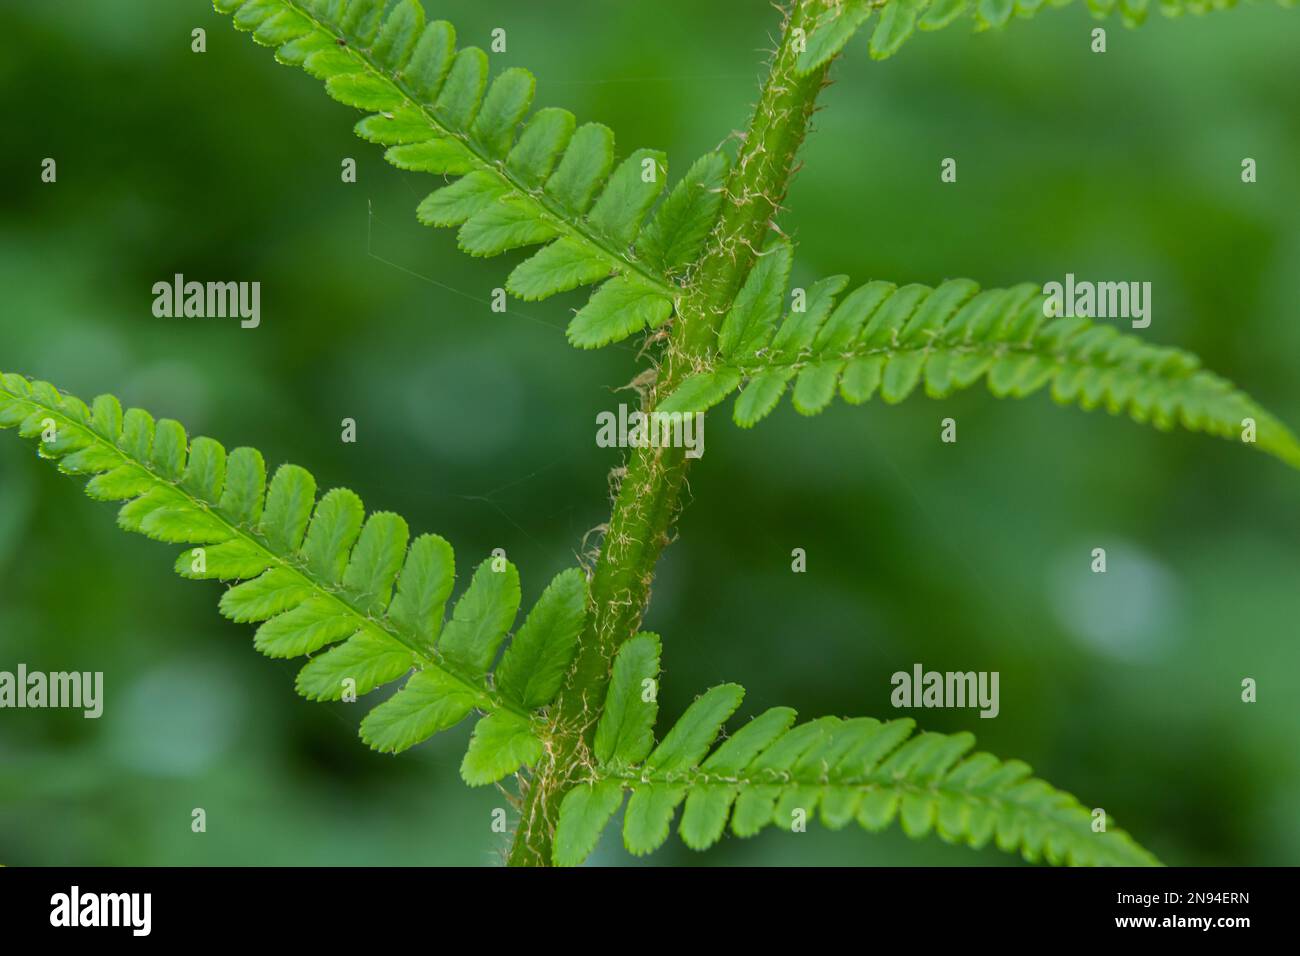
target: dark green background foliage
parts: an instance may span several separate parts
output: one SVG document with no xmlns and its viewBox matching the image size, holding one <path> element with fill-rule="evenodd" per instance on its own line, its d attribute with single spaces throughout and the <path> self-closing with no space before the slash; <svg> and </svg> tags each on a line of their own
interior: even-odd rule
<svg viewBox="0 0 1300 956">
<path fill-rule="evenodd" d="M 235 32 L 202 1 L 122 0 L 89 4 L 5 4 L 0 24 L 6 148 L 0 152 L 0 364 L 89 396 L 105 390 L 223 441 L 297 463 L 454 542 L 464 572 L 498 546 L 521 566 L 527 605 L 607 515 L 607 473 L 621 458 L 594 445 L 596 412 L 633 399 L 634 348 L 578 353 L 561 331 L 582 293 L 493 315 L 486 302 L 509 264 L 459 255 L 452 233 L 419 227 L 413 210 L 435 181 L 396 170 L 350 132 L 357 115 Z M 714 412 L 677 541 L 661 565 L 646 626 L 665 635 L 664 717 L 673 719 L 702 688 L 729 679 L 750 689 L 744 713 L 788 703 L 803 713 L 891 716 L 889 674 L 913 666 L 1001 671 L 1001 716 L 916 711 L 929 730 L 975 730 L 982 746 L 1105 808 L 1168 864 L 1286 864 L 1300 859 L 1297 642 L 1300 479 L 1273 460 L 1220 441 L 1052 407 L 1047 397 L 995 403 L 981 387 L 939 404 L 916 396 L 898 408 L 842 406 L 805 422 L 787 404 L 749 434 Z M 960 274 L 990 286 L 1077 276 L 1154 282 L 1152 339 L 1193 350 L 1293 425 L 1300 423 L 1297 199 L 1300 25 L 1293 12 L 1263 6 L 1127 31 L 1110 22 L 1110 53 L 1091 55 L 1085 9 L 1049 10 L 1000 34 L 972 36 L 961 27 L 915 38 L 893 61 L 870 63 L 860 35 L 835 73 L 782 225 L 800 241 L 795 282 L 832 274 L 932 283 Z M 181 582 L 170 572 L 176 550 L 116 531 L 111 509 L 87 500 L 15 439 L 0 443 L 0 668 L 104 670 L 107 707 L 98 722 L 67 711 L 0 711 L 0 863 L 486 863 L 496 858 L 489 814 L 505 800 L 494 788 L 467 790 L 456 774 L 470 724 L 395 759 L 370 752 L 356 739 L 357 705 L 309 705 L 292 692 L 295 665 L 252 654 L 251 631 L 217 616 L 218 585 Z M 613 126 L 621 148 L 664 147 L 676 174 L 745 121 L 777 19 L 766 2 L 439 2 L 428 7 L 457 25 L 462 42 L 486 45 L 493 26 L 507 28 L 510 48 L 494 65 L 525 64 L 539 75 L 537 100 Z M 903 838 L 811 829 L 806 835 L 769 834 L 693 856 L 674 838 L 653 863 L 1004 863 L 1010 858 Z M 246 332 L 233 320 L 155 319 L 150 285 L 173 275 L 262 282 L 262 328 Z M 612 826 L 593 861 L 627 862 Z M 939 419 L 959 420 L 959 444 L 940 444 Z M 1108 548 L 1109 574 L 1088 572 L 1091 548 Z M 1259 704 L 1238 701 L 1244 676 L 1260 680 Z M 940 185 L 939 161 L 958 158 L 958 184 Z M 1259 160 L 1259 184 L 1240 183 L 1241 157 Z M 58 184 L 38 182 L 44 156 L 58 159 Z M 359 183 L 340 183 L 341 158 L 358 159 Z M 358 444 L 339 442 L 341 418 L 358 420 Z M 208 29 L 208 53 L 189 52 L 192 27 Z M 208 834 L 190 833 L 191 808 L 207 809 Z M 790 573 L 791 548 L 808 550 L 807 574 Z"/>
</svg>

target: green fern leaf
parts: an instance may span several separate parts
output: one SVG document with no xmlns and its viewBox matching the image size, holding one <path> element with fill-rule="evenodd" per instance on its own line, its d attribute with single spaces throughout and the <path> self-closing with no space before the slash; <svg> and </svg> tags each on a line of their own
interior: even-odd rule
<svg viewBox="0 0 1300 956">
<path fill-rule="evenodd" d="M 668 275 L 677 275 L 697 258 L 719 213 L 723 199 L 723 189 L 729 168 L 727 157 L 715 152 L 701 157 L 688 171 L 669 196 L 660 206 L 638 241 L 638 250 L 645 260 Z"/>
<path fill-rule="evenodd" d="M 751 271 L 723 321 L 719 333 L 719 348 L 722 355 L 728 359 L 749 354 L 760 348 L 770 337 L 780 315 L 782 300 L 793 263 L 793 246 L 787 241 L 781 239 L 764 251 Z"/>
<path fill-rule="evenodd" d="M 1048 387 L 1054 401 L 1089 410 L 1104 406 L 1112 415 L 1126 412 L 1134 421 L 1170 431 L 1174 426 L 1249 443 L 1295 467 L 1300 467 L 1300 444 L 1284 425 L 1226 380 L 1201 368 L 1197 357 L 1082 318 L 1050 318 L 1045 313 L 1046 298 L 1034 284 L 981 292 L 971 280 L 951 280 L 938 287 L 869 282 L 831 304 L 846 282 L 836 276 L 812 286 L 803 312 L 791 313 L 774 332 L 772 318 L 780 307 L 781 294 L 771 277 L 750 276 L 722 330 L 742 308 L 747 331 L 718 336 L 722 362 L 688 378 L 659 406 L 667 412 L 702 412 L 722 402 L 743 380 L 732 417 L 743 428 L 766 418 L 793 383 L 792 402 L 799 413 L 812 416 L 827 407 L 837 394 L 850 404 L 861 404 L 877 394 L 887 403 L 899 403 L 923 386 L 928 397 L 941 398 L 984 378 L 994 396 L 1022 398 Z"/>
<path fill-rule="evenodd" d="M 829 4 L 819 17 L 806 41 L 797 63 L 797 73 L 805 75 L 820 67 L 838 55 L 857 31 L 881 4 L 881 0 L 843 0 L 838 4 Z M 951 0 L 965 4 L 967 0 Z"/>
<path fill-rule="evenodd" d="M 739 707 L 743 699 L 745 689 L 735 684 L 724 684 L 709 690 L 694 702 L 645 761 L 647 770 L 667 773 L 697 766 L 712 745 L 722 728 Z"/>
<path fill-rule="evenodd" d="M 487 560 L 477 568 L 467 590 L 455 607 L 451 621 L 446 625 L 438 646 L 444 658 L 459 665 L 467 672 L 480 676 L 486 673 L 517 614 L 520 601 L 520 586 L 518 572 L 510 562 Z"/>
<path fill-rule="evenodd" d="M 543 745 L 536 735 L 527 719 L 508 712 L 498 712 L 482 717 L 476 725 L 461 768 L 462 777 L 468 785 L 475 786 L 492 783 L 514 773 L 522 767 L 534 765 L 543 756 Z"/>
<path fill-rule="evenodd" d="M 697 374 L 689 378 L 656 408 L 664 414 L 695 412 L 709 408 L 726 399 L 739 385 L 743 376 L 739 369 L 724 367 L 714 371 Z"/>
<path fill-rule="evenodd" d="M 581 864 L 595 848 L 601 832 L 623 802 L 623 789 L 619 780 L 607 779 L 588 784 L 579 784 L 566 795 L 561 805 L 560 824 L 557 828 L 554 844 L 554 862 L 561 866 L 575 866 Z"/>
<path fill-rule="evenodd" d="M 441 537 L 434 535 L 422 535 L 413 542 L 406 557 L 388 613 L 398 625 L 414 635 L 419 647 L 427 650 L 433 648 L 442 628 L 444 607 L 454 586 L 454 556 L 451 546 Z"/>
<path fill-rule="evenodd" d="M 625 848 L 637 855 L 652 852 L 666 840 L 678 807 L 685 803 L 678 831 L 691 849 L 705 849 L 721 838 L 729 821 L 735 836 L 750 837 L 768 826 L 791 827 L 815 819 L 834 830 L 853 822 L 877 832 L 897 820 L 908 837 L 919 838 L 935 832 L 944 841 L 979 848 L 991 843 L 1031 862 L 1076 865 L 1158 866 L 1157 860 L 1107 817 L 1104 829 L 1094 830 L 1094 815 L 1073 797 L 1031 777 L 1031 769 L 1020 761 L 1001 761 L 985 753 L 970 753 L 975 741 L 971 734 L 913 733 L 914 721 L 824 718 L 796 725 L 794 710 L 776 707 L 753 719 L 709 753 L 724 725 L 740 705 L 744 690 L 733 683 L 712 688 L 693 703 L 655 749 L 644 740 L 643 728 L 653 726 L 656 705 L 635 693 L 637 683 L 658 677 L 658 640 L 647 634 L 627 641 L 616 657 L 601 730 L 609 719 L 612 736 L 629 745 L 599 749 L 590 779 L 571 790 L 562 801 L 553 858 L 560 865 L 579 865 L 591 851 L 628 790 L 631 794 L 623 819 Z"/>
<path fill-rule="evenodd" d="M 881 16 L 871 36 L 869 48 L 873 59 L 884 59 L 893 55 L 910 36 L 914 30 L 918 14 L 923 5 L 923 0 L 892 0 L 883 7 Z"/>
<path fill-rule="evenodd" d="M 660 641 L 656 634 L 642 633 L 625 642 L 615 660 L 602 714 L 596 730 L 594 749 L 597 760 L 602 764 L 631 764 L 640 762 L 649 754 L 653 745 L 653 728 L 657 713 L 657 678 L 659 669 Z"/>
<path fill-rule="evenodd" d="M 548 703 L 559 691 L 586 617 L 586 582 L 580 569 L 571 569 L 558 575 L 546 589 L 511 642 L 495 672 L 496 682 L 504 696 L 527 709 L 532 709 Z"/>
<path fill-rule="evenodd" d="M 798 74 L 807 75 L 836 57 L 877 8 L 882 10 L 869 40 L 870 55 L 875 59 L 885 59 L 893 55 L 913 34 L 917 27 L 924 31 L 942 29 L 963 16 L 970 16 L 976 31 L 1003 27 L 1013 19 L 1030 19 L 1044 4 L 1044 0 L 838 0 L 832 1 L 818 19 L 807 39 L 797 64 Z M 1126 27 L 1139 27 L 1146 19 L 1151 0 L 1089 0 L 1088 7 L 1094 17 L 1104 19 L 1117 11 Z M 1235 6 L 1237 1 L 1211 2 L 1205 0 L 1161 0 L 1160 13 L 1172 18 L 1188 13 L 1196 15 Z M 1072 0 L 1050 0 L 1053 7 L 1067 6 Z M 1275 0 L 1281 6 L 1294 7 L 1294 0 Z"/>
<path fill-rule="evenodd" d="M 445 670 L 426 668 L 412 675 L 402 689 L 372 710 L 362 721 L 359 734 L 370 747 L 381 752 L 397 753 L 459 723 L 475 708 L 489 706 L 485 695 L 473 686 L 455 679 Z"/>
<path fill-rule="evenodd" d="M 586 617 L 587 581 L 577 568 L 560 573 L 545 591 L 502 659 L 498 685 L 488 673 L 516 618 L 520 600 L 519 572 L 502 558 L 490 558 L 479 566 L 444 628 L 443 615 L 454 585 L 454 555 L 446 540 L 425 534 L 408 543 L 408 524 L 397 515 L 380 511 L 366 517 L 361 500 L 351 491 L 336 488 L 317 498 L 315 478 L 298 466 L 282 465 L 268 484 L 262 456 L 249 448 L 227 452 L 208 437 L 189 440 L 180 424 L 121 407 L 112 396 L 99 396 L 90 407 L 46 383 L 0 374 L 0 428 L 17 427 L 23 436 L 38 440 L 40 456 L 56 460 L 63 472 L 88 478 L 87 492 L 96 499 L 122 502 L 119 525 L 163 541 L 188 544 L 175 563 L 182 577 L 233 582 L 220 598 L 220 611 L 234 621 L 258 624 L 254 645 L 271 658 L 309 657 L 295 684 L 302 695 L 313 700 L 352 700 L 411 673 L 404 687 L 372 710 L 361 723 L 361 737 L 378 751 L 398 752 L 458 723 L 476 709 L 484 714 L 473 735 L 461 774 L 472 785 L 492 782 L 540 759 L 548 730 L 539 710 L 550 704 L 560 688 Z M 387 34 L 393 47 L 410 46 L 396 27 Z"/>
<path fill-rule="evenodd" d="M 276 48 L 276 58 L 325 81 L 327 92 L 342 103 L 371 113 L 356 124 L 359 137 L 387 147 L 386 159 L 398 168 L 460 178 L 432 192 L 417 207 L 418 221 L 435 227 L 458 227 L 458 246 L 471 256 L 490 257 L 533 245 L 544 247 L 514 269 L 505 283 L 510 294 L 530 302 L 588 285 L 599 287 L 570 325 L 569 340 L 578 347 L 595 348 L 659 326 L 671 315 L 683 271 L 694 260 L 719 213 L 728 160 L 715 152 L 699 159 L 665 199 L 660 200 L 668 178 L 664 154 L 640 149 L 615 166 L 614 133 L 600 124 L 577 125 L 572 113 L 547 107 L 529 115 L 536 83 L 529 71 L 510 67 L 489 82 L 488 57 L 474 46 L 456 50 L 454 27 L 443 21 L 427 22 L 417 0 L 214 0 L 217 11 L 233 14 L 235 28 L 252 32 L 255 42 Z"/>
<path fill-rule="evenodd" d="M 673 310 L 672 302 L 657 294 L 654 289 L 629 276 L 620 276 L 606 282 L 574 317 L 567 330 L 569 341 L 577 347 L 594 348 L 621 340 L 636 332 L 646 328 L 656 328 L 668 320 Z"/>
<path fill-rule="evenodd" d="M 355 682 L 355 693 L 359 696 L 366 694 L 405 675 L 412 668 L 412 656 L 408 650 L 374 633 L 362 631 L 312 659 L 299 672 L 295 685 L 299 693 L 311 700 L 341 700 L 349 679 Z"/>
</svg>

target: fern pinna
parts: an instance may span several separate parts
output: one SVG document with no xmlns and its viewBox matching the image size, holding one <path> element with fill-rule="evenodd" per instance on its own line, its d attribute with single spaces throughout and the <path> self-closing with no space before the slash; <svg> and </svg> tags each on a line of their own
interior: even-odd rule
<svg viewBox="0 0 1300 956">
<path fill-rule="evenodd" d="M 970 21 L 976 31 L 1003 28 L 1014 19 L 1029 19 L 1045 9 L 1069 6 L 1075 0 L 827 0 L 809 32 L 799 64 L 800 72 L 807 73 L 824 65 L 839 53 L 860 29 L 864 29 L 877 10 L 879 15 L 869 30 L 869 50 L 872 58 L 882 60 L 893 56 L 917 30 L 928 32 L 938 30 L 964 19 Z M 1087 0 L 1087 7 L 1093 16 L 1103 21 L 1115 13 L 1126 27 L 1136 27 L 1145 22 L 1153 5 L 1166 17 L 1175 18 L 1188 14 L 1199 15 L 1236 6 L 1238 0 L 1154 0 Z M 1293 7 L 1296 0 L 1275 0 L 1280 6 Z"/>
<path fill-rule="evenodd" d="M 596 732 L 590 777 L 565 796 L 556 837 L 556 861 L 564 865 L 582 862 L 630 790 L 623 826 L 624 846 L 634 854 L 650 853 L 664 842 L 677 807 L 685 803 L 678 831 L 690 848 L 704 850 L 720 839 L 729 818 L 734 835 L 747 838 L 770 824 L 797 831 L 816 813 L 825 826 L 836 830 L 855 820 L 868 831 L 882 830 L 897 817 L 908 836 L 921 837 L 934 830 L 944 840 L 979 847 L 993 840 L 1000 849 L 1057 864 L 1147 866 L 1156 861 L 1124 832 L 1109 826 L 1095 833 L 1092 815 L 1072 797 L 1030 777 L 1030 767 L 1019 761 L 1002 762 L 984 752 L 966 756 L 975 741 L 970 733 L 912 735 L 914 721 L 825 718 L 795 725 L 796 713 L 791 708 L 774 707 L 747 722 L 710 753 L 714 741 L 742 701 L 744 689 L 732 683 L 714 687 L 696 699 L 656 746 L 653 735 L 657 707 L 644 699 L 658 677 L 660 650 L 658 636 L 642 633 L 624 644 L 615 660 L 607 700 Z"/>
<path fill-rule="evenodd" d="M 735 401 L 733 419 L 747 429 L 771 413 L 793 381 L 792 404 L 803 415 L 818 414 L 839 394 L 848 404 L 864 403 L 878 393 L 888 404 L 903 401 L 924 383 L 925 395 L 939 399 L 985 378 L 994 396 L 1025 397 L 1047 386 L 1056 402 L 1128 415 L 1166 431 L 1176 426 L 1225 438 L 1240 439 L 1245 425 L 1256 447 L 1300 468 L 1300 444 L 1286 427 L 1226 380 L 1201 368 L 1198 358 L 1182 350 L 1154 345 L 1083 318 L 1052 318 L 1040 286 L 1029 282 L 1009 289 L 982 290 L 971 280 L 950 280 L 933 289 L 916 283 L 900 287 L 885 281 L 868 282 L 840 298 L 849 281 L 845 275 L 823 279 L 808 289 L 803 311 L 791 312 L 778 325 L 794 253 L 789 242 L 776 243 L 756 265 L 722 324 L 715 367 L 691 375 L 659 406 L 661 411 L 702 412 L 719 403 L 745 383 Z"/>
<path fill-rule="evenodd" d="M 487 674 L 516 618 L 520 601 L 519 572 L 502 557 L 480 563 L 444 627 L 444 609 L 453 588 L 454 560 L 450 544 L 434 534 L 410 539 L 406 521 L 391 512 L 365 513 L 359 497 L 345 489 L 332 489 L 317 500 L 315 479 L 300 466 L 282 465 L 269 480 L 261 453 L 245 447 L 229 453 L 212 438 L 188 439 L 182 425 L 133 408 L 124 413 L 115 397 L 102 395 L 89 406 L 45 384 L 6 374 L 0 384 L 0 427 L 18 427 L 23 436 L 41 439 L 40 455 L 57 459 L 64 474 L 88 476 L 87 495 L 98 500 L 127 502 L 119 509 L 119 526 L 160 541 L 193 545 L 178 556 L 175 570 L 186 578 L 241 582 L 222 594 L 220 612 L 237 622 L 260 622 L 253 643 L 272 659 L 314 655 L 297 676 L 297 691 L 315 701 L 364 694 L 415 671 L 402 689 L 371 711 L 361 724 L 361 737 L 378 751 L 400 752 L 481 711 L 461 773 L 469 784 L 493 782 L 538 758 L 537 710 L 555 697 L 586 615 L 585 581 L 576 568 L 554 578 L 523 622 L 490 679 Z"/>
<path fill-rule="evenodd" d="M 636 448 L 629 455 L 597 562 L 558 574 L 516 629 L 521 595 L 518 572 L 502 557 L 480 563 L 445 619 L 455 582 L 452 547 L 434 534 L 414 537 L 396 514 L 365 514 L 359 497 L 342 488 L 320 495 L 309 472 L 286 464 L 269 477 L 259 452 L 233 450 L 102 395 L 89 406 L 46 383 L 0 375 L 0 427 L 16 427 L 66 474 L 85 476 L 91 497 L 119 502 L 122 528 L 185 547 L 175 565 L 181 576 L 227 582 L 220 610 L 236 621 L 256 623 L 255 647 L 273 658 L 309 657 L 296 679 L 299 692 L 313 700 L 351 700 L 405 679 L 360 721 L 361 738 L 379 751 L 399 752 L 478 714 L 460 773 L 473 786 L 519 774 L 520 810 L 510 862 L 581 864 L 625 799 L 623 843 L 637 855 L 662 845 L 680 809 L 679 833 L 694 850 L 773 826 L 796 830 L 815 818 L 834 830 L 854 821 L 872 831 L 899 820 L 906 834 L 1018 852 L 1028 860 L 1080 865 L 1156 863 L 1109 816 L 1030 776 L 1027 765 L 971 752 L 971 734 L 913 733 L 913 721 L 826 717 L 799 724 L 790 708 L 772 708 L 724 733 L 744 694 L 728 683 L 703 693 L 656 744 L 660 639 L 640 629 L 657 558 L 670 539 L 688 465 L 679 448 Z M 415 214 L 426 225 L 457 228 L 461 249 L 483 258 L 535 246 L 505 280 L 509 294 L 531 301 L 594 285 L 567 328 L 571 344 L 590 349 L 643 333 L 654 350 L 643 409 L 703 413 L 734 395 L 735 423 L 748 428 L 770 414 L 788 390 L 797 411 L 814 415 L 834 400 L 899 402 L 920 389 L 937 398 L 985 379 L 993 395 L 1021 397 L 1047 387 L 1056 401 L 1253 443 L 1289 465 L 1300 466 L 1300 444 L 1278 420 L 1190 355 L 1083 319 L 1050 316 L 1037 284 L 983 291 L 964 278 L 928 285 L 826 278 L 805 289 L 800 308 L 786 309 L 795 249 L 775 224 L 830 63 L 874 16 L 868 49 L 877 60 L 893 55 L 912 34 L 970 16 L 979 30 L 1030 16 L 1055 0 L 788 0 L 779 44 L 748 128 L 730 154 L 708 152 L 669 189 L 665 155 L 641 148 L 618 160 L 611 130 L 551 107 L 532 111 L 534 77 L 515 67 L 490 79 L 486 52 L 457 45 L 452 25 L 427 18 L 417 0 L 215 0 L 215 6 L 280 60 L 323 80 L 331 97 L 365 112 L 355 129 L 399 168 L 440 177 Z M 1139 23 L 1149 5 L 1143 0 L 1093 0 L 1092 11 Z M 1163 0 L 1163 13 L 1198 12 L 1221 5 L 1200 0 Z"/>
<path fill-rule="evenodd" d="M 513 295 L 530 302 L 594 283 L 600 287 L 569 324 L 569 340 L 579 347 L 596 347 L 663 324 L 671 316 L 679 275 L 695 258 L 717 216 L 727 165 L 722 153 L 710 153 L 694 163 L 647 223 L 647 216 L 666 186 L 667 160 L 660 151 L 637 149 L 615 166 L 614 133 L 598 122 L 578 126 L 574 114 L 558 108 L 541 108 L 525 121 L 533 100 L 535 80 L 525 69 L 506 69 L 488 85 L 488 55 L 476 46 L 456 50 L 454 27 L 445 21 L 426 22 L 423 8 L 413 0 L 393 4 L 324 0 L 216 0 L 217 10 L 233 13 L 235 27 L 251 31 L 256 42 L 275 47 L 278 61 L 299 66 L 325 82 L 327 92 L 340 102 L 373 113 L 356 123 L 358 136 L 386 147 L 385 157 L 398 168 L 460 178 L 423 199 L 416 214 L 425 225 L 459 228 L 459 246 L 472 256 L 489 257 L 529 245 L 545 247 L 511 271 L 506 288 Z"/>
</svg>

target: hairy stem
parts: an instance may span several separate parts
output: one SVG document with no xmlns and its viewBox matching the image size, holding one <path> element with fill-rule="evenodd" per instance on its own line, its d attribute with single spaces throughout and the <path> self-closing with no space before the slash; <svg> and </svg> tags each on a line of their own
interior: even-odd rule
<svg viewBox="0 0 1300 956">
<path fill-rule="evenodd" d="M 638 631 L 649 597 L 654 568 L 669 540 L 689 465 L 681 448 L 642 448 L 633 450 L 619 488 L 591 584 L 591 615 L 565 688 L 551 710 L 552 730 L 547 752 L 526 784 L 520 821 L 509 856 L 510 865 L 548 865 L 560 802 L 569 788 L 589 777 L 591 739 L 603 700 L 613 657 L 620 645 Z M 800 44 L 810 32 L 823 0 L 796 0 L 784 8 L 783 35 L 728 182 L 723 212 L 707 246 L 676 303 L 676 319 L 667 344 L 656 385 L 646 394 L 642 409 L 647 411 L 711 358 L 718 326 L 757 258 L 780 208 L 826 74 L 826 67 L 804 78 L 794 72 Z"/>
</svg>

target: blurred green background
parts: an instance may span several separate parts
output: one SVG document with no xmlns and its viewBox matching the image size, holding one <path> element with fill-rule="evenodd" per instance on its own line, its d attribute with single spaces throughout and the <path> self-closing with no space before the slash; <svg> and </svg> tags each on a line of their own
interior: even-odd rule
<svg viewBox="0 0 1300 956">
<path fill-rule="evenodd" d="M 521 567 L 528 604 L 607 516 L 607 474 L 622 456 L 594 446 L 596 412 L 629 400 L 636 350 L 573 351 L 561 332 L 579 294 L 492 315 L 485 302 L 518 256 L 480 263 L 456 252 L 454 233 L 419 227 L 413 209 L 435 180 L 393 169 L 350 132 L 356 113 L 326 98 L 317 80 L 281 66 L 200 0 L 90 0 L 78 3 L 7 2 L 0 11 L 4 207 L 0 213 L 0 367 L 51 380 L 87 398 L 105 390 L 203 433 L 292 462 L 452 540 L 464 570 L 499 546 Z M 976 731 L 983 749 L 1029 761 L 1042 776 L 1110 813 L 1169 864 L 1291 864 L 1300 860 L 1299 475 L 1241 446 L 1056 407 L 1045 397 L 996 403 L 981 386 L 949 401 L 843 407 L 804 421 L 787 404 L 751 433 L 713 415 L 677 541 L 661 565 L 646 626 L 666 636 L 663 715 L 674 718 L 704 686 L 731 679 L 749 688 L 745 714 L 780 703 L 814 714 L 891 716 L 889 675 L 912 667 L 1001 672 L 1001 715 L 991 721 L 957 710 L 913 712 L 930 729 Z M 893 61 L 871 63 L 860 36 L 836 70 L 781 225 L 799 240 L 798 281 L 836 273 L 906 282 L 969 276 L 989 285 L 1077 276 L 1154 282 L 1152 339 L 1194 350 L 1292 424 L 1300 424 L 1297 321 L 1300 15 L 1264 5 L 1128 31 L 1109 21 L 1109 53 L 1089 52 L 1091 18 L 1077 6 L 975 37 L 964 24 L 913 39 Z M 99 721 L 60 711 L 0 711 L 0 864 L 493 864 L 501 854 L 490 820 L 503 795 L 464 787 L 456 775 L 469 724 L 396 758 L 371 754 L 354 737 L 361 706 L 307 704 L 292 692 L 295 666 L 253 654 L 250 629 L 217 616 L 218 585 L 181 582 L 169 570 L 177 550 L 116 531 L 112 508 L 89 501 L 10 432 L 0 442 L 0 668 L 104 671 L 106 706 Z M 641 145 L 668 149 L 676 173 L 745 123 L 777 19 L 766 0 L 436 1 L 425 6 L 456 23 L 462 43 L 488 44 L 492 27 L 507 28 L 506 64 L 528 65 L 539 77 L 536 100 L 612 126 L 624 153 Z M 806 835 L 768 834 L 695 856 L 673 838 L 651 864 L 1006 864 L 1000 853 L 812 827 Z M 262 325 L 154 318 L 150 287 L 173 276 L 262 282 Z M 611 827 L 593 861 L 630 863 Z M 1091 548 L 1108 548 L 1109 573 L 1089 573 Z M 940 444 L 939 420 L 957 418 L 959 443 Z M 958 183 L 940 185 L 939 162 L 958 158 Z M 1259 680 L 1259 703 L 1240 703 L 1242 677 Z M 358 443 L 340 443 L 341 418 L 357 419 Z M 1259 161 L 1259 183 L 1240 183 L 1245 156 Z M 38 181 L 45 156 L 57 158 L 57 184 Z M 808 573 L 790 573 L 793 547 L 807 549 Z M 357 159 L 359 182 L 340 182 L 342 158 Z M 207 53 L 190 52 L 191 28 L 207 29 Z M 193 807 L 207 810 L 207 834 L 190 832 Z"/>
</svg>

